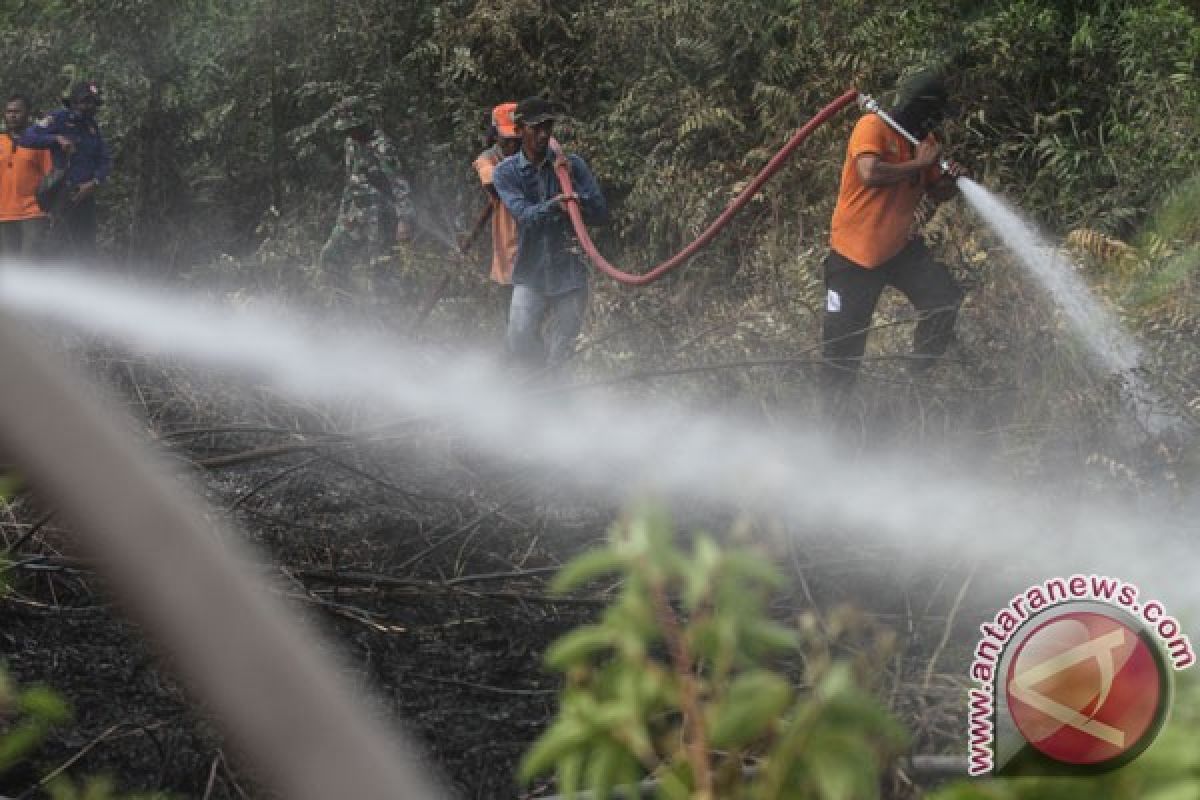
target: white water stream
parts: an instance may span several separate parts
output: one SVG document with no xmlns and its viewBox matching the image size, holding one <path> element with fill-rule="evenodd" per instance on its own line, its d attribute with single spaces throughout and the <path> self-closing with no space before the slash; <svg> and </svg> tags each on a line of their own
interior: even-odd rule
<svg viewBox="0 0 1200 800">
<path fill-rule="evenodd" d="M 989 225 L 1051 297 L 1067 318 L 1099 363 L 1110 372 L 1125 372 L 1136 367 L 1140 357 L 1139 347 L 1122 328 L 1116 317 L 1097 300 L 1078 273 L 1073 263 L 1058 248 L 1051 246 L 1035 228 L 1000 198 L 968 178 L 959 178 L 958 186 L 964 198 Z"/>
<path fill-rule="evenodd" d="M 1123 328 L 1118 318 L 1096 298 L 1079 274 L 1074 263 L 1058 248 L 1051 245 L 1035 227 L 999 197 L 969 178 L 958 178 L 958 187 L 966 200 L 1012 252 L 1059 308 L 1098 365 L 1108 373 L 1120 376 L 1126 397 L 1136 418 L 1149 433 L 1158 434 L 1177 429 L 1181 421 L 1172 414 L 1158 395 L 1137 373 L 1141 358 L 1140 348 Z"/>
<path fill-rule="evenodd" d="M 1183 539 L 1181 522 L 1107 505 L 1094 498 L 1069 499 L 1050 496 L 991 477 L 968 459 L 952 471 L 932 469 L 921 454 L 873 453 L 864 458 L 843 450 L 837 441 L 807 426 L 773 430 L 702 411 L 637 407 L 595 393 L 532 393 L 507 371 L 481 355 L 435 356 L 399 342 L 339 333 L 303 317 L 210 306 L 178 294 L 130 287 L 92 275 L 11 266 L 0 272 L 0 304 L 11 313 L 52 321 L 106 336 L 135 351 L 253 377 L 295 397 L 309 399 L 355 398 L 371 402 L 383 413 L 444 424 L 497 458 L 538 462 L 619 500 L 649 491 L 673 498 L 699 498 L 785 516 L 815 532 L 850 532 L 844 546 L 855 549 L 857 537 L 898 547 L 919 561 L 940 565 L 965 556 L 1005 567 L 1019 562 L 1035 579 L 1061 573 L 1096 572 L 1141 582 L 1158 597 L 1200 610 L 1200 590 L 1193 579 L 1195 548 Z"/>
</svg>

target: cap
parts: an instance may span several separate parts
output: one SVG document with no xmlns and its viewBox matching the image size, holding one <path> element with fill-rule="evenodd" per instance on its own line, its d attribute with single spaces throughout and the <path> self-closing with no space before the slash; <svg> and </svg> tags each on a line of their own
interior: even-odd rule
<svg viewBox="0 0 1200 800">
<path fill-rule="evenodd" d="M 334 127 L 335 131 L 345 131 L 371 124 L 370 112 L 362 98 L 357 96 L 347 96 L 337 103 L 334 108 L 335 118 Z"/>
<path fill-rule="evenodd" d="M 93 81 L 87 81 L 75 84 L 71 89 L 68 95 L 62 99 L 64 103 L 69 108 L 72 102 L 78 101 L 89 97 L 93 98 L 98 106 L 103 104 L 103 100 L 99 86 Z"/>
<path fill-rule="evenodd" d="M 937 69 L 926 69 L 909 76 L 898 88 L 896 106 L 901 107 L 918 100 L 930 100 L 941 103 L 946 103 L 949 94 L 944 75 Z"/>
<path fill-rule="evenodd" d="M 523 100 L 516 106 L 514 117 L 516 122 L 525 125 L 535 125 L 550 120 L 556 119 L 557 115 L 552 104 L 547 100 L 539 96 L 533 96 Z"/>
<path fill-rule="evenodd" d="M 516 130 L 516 123 L 514 119 L 514 114 L 518 107 L 516 102 L 508 102 L 496 106 L 491 113 L 491 122 L 499 138 L 520 138 Z"/>
</svg>

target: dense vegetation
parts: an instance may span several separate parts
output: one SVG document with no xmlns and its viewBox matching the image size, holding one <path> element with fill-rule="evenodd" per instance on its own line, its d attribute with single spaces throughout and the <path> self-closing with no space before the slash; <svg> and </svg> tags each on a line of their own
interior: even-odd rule
<svg viewBox="0 0 1200 800">
<path fill-rule="evenodd" d="M 102 248 L 114 261 L 155 277 L 254 290 L 303 286 L 335 212 L 342 176 L 340 141 L 314 122 L 345 94 L 363 95 L 398 142 L 414 189 L 421 238 L 398 266 L 430 286 L 454 234 L 470 225 L 481 201 L 469 163 L 480 148 L 485 111 L 498 102 L 542 92 L 567 108 L 558 138 L 588 159 L 611 201 L 614 223 L 596 234 L 602 249 L 630 268 L 662 259 L 696 235 L 807 118 L 852 85 L 887 101 L 903 76 L 932 64 L 947 69 L 957 112 L 944 131 L 951 155 L 1048 229 L 1087 250 L 1086 272 L 1165 362 L 1163 388 L 1185 414 L 1200 409 L 1200 303 L 1193 295 L 1200 240 L 1200 83 L 1200 30 L 1194 5 L 1180 0 L 881 0 L 742 0 L 409 0 L 0 0 L 5 91 L 29 93 L 41 111 L 52 109 L 76 79 L 96 79 L 106 91 L 100 118 L 117 160 L 101 199 Z M 679 364 L 811 356 L 820 294 L 817 274 L 852 112 L 820 130 L 715 245 L 659 288 L 628 293 L 600 280 L 581 361 L 602 380 L 629 369 L 641 377 Z M 950 407 L 954 423 L 975 434 L 1018 477 L 1055 473 L 1063 459 L 1084 470 L 1086 489 L 1178 489 L 1200 473 L 1197 447 L 1110 447 L 1111 418 L 1093 412 L 1113 387 L 1088 372 L 1038 291 L 996 259 L 976 221 L 961 207 L 937 212 L 926 233 L 970 290 L 962 326 L 974 358 L 933 401 Z M 766 378 L 728 370 L 693 378 L 717 402 L 748 396 L 768 419 L 810 388 L 782 369 Z M 890 411 L 928 436 L 939 421 L 904 406 Z M 899 333 L 882 332 L 871 347 L 903 351 Z M 455 289 L 477 302 L 485 291 L 464 278 Z M 909 322 L 885 302 L 881 318 Z"/>
<path fill-rule="evenodd" d="M 303 128 L 346 92 L 368 96 L 405 149 L 405 160 L 429 217 L 442 227 L 467 218 L 475 201 L 468 165 L 479 144 L 483 111 L 497 101 L 542 92 L 563 103 L 573 116 L 565 141 L 589 156 L 619 211 L 612 235 L 630 253 L 649 256 L 671 251 L 728 199 L 732 188 L 764 162 L 792 129 L 851 84 L 884 97 L 904 72 L 933 63 L 950 65 L 960 116 L 947 133 L 955 156 L 1060 232 L 1080 223 L 1125 237 L 1177 182 L 1191 175 L 1198 156 L 1196 61 L 1200 38 L 1191 10 L 1176 0 L 1140 2 L 1028 0 L 884 2 L 749 0 L 745 3 L 570 0 L 458 0 L 430 2 L 295 0 L 62 0 L 0 3 L 6 90 L 30 92 L 44 110 L 53 107 L 74 77 L 101 80 L 109 98 L 102 117 L 119 161 L 106 201 L 105 232 L 113 254 L 141 259 L 170 274 L 219 253 L 252 251 L 273 208 L 316 239 L 338 185 L 338 145 L 331 133 Z M 806 149 L 725 245 L 728 255 L 751 240 L 772 237 L 789 249 L 825 225 L 845 131 L 836 125 Z"/>
</svg>

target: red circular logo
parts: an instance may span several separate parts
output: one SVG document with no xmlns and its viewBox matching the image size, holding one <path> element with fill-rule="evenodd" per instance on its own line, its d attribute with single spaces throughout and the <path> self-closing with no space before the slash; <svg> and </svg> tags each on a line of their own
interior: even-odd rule
<svg viewBox="0 0 1200 800">
<path fill-rule="evenodd" d="M 1009 664 L 1005 686 L 1009 709 L 1014 723 L 1027 742 L 1048 757 L 1066 764 L 1095 766 L 1140 753 L 1157 733 L 1166 693 L 1159 661 L 1139 632 L 1114 617 L 1090 610 L 1063 613 L 1033 629 L 1024 639 Z"/>
</svg>

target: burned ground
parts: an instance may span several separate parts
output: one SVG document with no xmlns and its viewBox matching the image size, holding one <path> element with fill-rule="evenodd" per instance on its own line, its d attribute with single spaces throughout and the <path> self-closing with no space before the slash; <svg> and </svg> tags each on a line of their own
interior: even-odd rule
<svg viewBox="0 0 1200 800">
<path fill-rule="evenodd" d="M 599 614 L 614 587 L 598 586 L 568 598 L 550 595 L 547 585 L 560 565 L 602 539 L 625 503 L 535 466 L 493 459 L 444 426 L 421 419 L 375 420 L 351 403 L 328 408 L 284 401 L 271 390 L 149 362 L 90 344 L 69 353 L 117 396 L 137 422 L 133 433 L 166 452 L 220 520 L 255 545 L 263 579 L 329 635 L 351 683 L 366 688 L 423 748 L 461 798 L 508 798 L 549 794 L 550 786 L 518 787 L 513 774 L 520 756 L 553 716 L 559 677 L 545 669 L 541 658 L 554 638 Z M 39 778 L 67 766 L 71 775 L 112 774 L 122 790 L 208 798 L 266 797 L 251 768 L 226 748 L 212 721 L 172 677 L 171 665 L 115 607 L 75 541 L 32 490 L 14 496 L 3 531 L 17 566 L 8 573 L 12 591 L 0 601 L 0 648 L 16 683 L 52 685 L 74 708 L 75 721 L 55 730 L 31 761 L 0 777 L 0 795 L 35 798 Z M 902 550 L 834 529 L 805 529 L 761 515 L 689 502 L 675 509 L 680 530 L 727 532 L 738 519 L 752 532 L 734 542 L 765 553 L 790 579 L 772 608 L 788 624 L 814 609 L 825 615 L 847 603 L 864 613 L 866 638 L 836 643 L 842 654 L 861 660 L 876 658 L 871 631 L 896 637 L 895 651 L 871 668 L 877 693 L 909 727 L 915 753 L 956 753 L 961 750 L 967 661 L 977 626 L 1004 601 L 964 553 L 948 553 L 940 564 L 919 563 Z M 1112 387 L 1082 383 L 1062 366 L 1067 359 L 1034 323 L 1025 332 L 994 331 L 995 317 L 969 314 L 963 337 L 968 359 L 953 358 L 923 386 L 906 378 L 902 362 L 881 358 L 868 369 L 866 400 L 844 441 L 868 453 L 883 443 L 920 442 L 929 457 L 963 430 L 988 445 L 978 449 L 1019 476 L 1049 476 L 1099 455 L 1077 491 L 1139 490 L 1173 468 L 1174 454 L 1112 445 L 1101 437 L 1107 417 L 1092 412 Z M 582 345 L 580 370 L 596 376 L 622 375 L 625 355 L 637 351 L 640 368 L 619 387 L 630 410 L 672 394 L 685 378 L 693 407 L 746 414 L 768 429 L 814 416 L 809 359 L 747 367 L 746 354 L 787 354 L 789 337 L 809 319 L 802 304 L 786 311 L 742 303 L 692 319 L 654 294 L 616 303 L 601 293 L 597 303 L 611 318 Z M 891 338 L 878 337 L 877 349 L 904 352 L 904 305 L 884 303 L 882 327 L 899 326 Z M 688 346 L 702 348 L 702 364 L 725 361 L 730 368 L 671 373 Z M 896 774 L 889 784 L 896 800 L 917 794 L 910 775 Z M 1052 391 L 1050 380 L 1076 382 L 1074 391 Z M 656 325 L 666 314 L 681 322 L 672 329 Z M 800 664 L 782 664 L 797 676 Z"/>
<path fill-rule="evenodd" d="M 353 410 L 301 408 L 223 385 L 118 355 L 92 353 L 93 368 L 132 408 L 156 446 L 166 448 L 190 482 L 204 495 L 215 518 L 228 520 L 256 546 L 263 578 L 332 638 L 350 683 L 368 689 L 425 749 L 435 767 L 464 798 L 506 798 L 522 794 L 513 777 L 519 756 L 553 716 L 558 679 L 540 660 L 554 638 L 598 614 L 613 587 L 601 586 L 564 598 L 546 590 L 558 566 L 602 539 L 621 505 L 541 472 L 489 460 L 445 430 L 432 430 L 418 421 L 401 422 L 367 436 L 347 437 L 332 420 L 353 418 Z M 3 600 L 3 654 L 14 682 L 53 686 L 74 708 L 74 721 L 55 730 L 33 760 L 0 779 L 0 794 L 33 798 L 39 778 L 67 765 L 71 775 L 111 774 L 124 791 L 166 791 L 176 796 L 226 798 L 265 796 L 250 769 L 225 747 L 212 722 L 173 678 L 170 664 L 110 600 L 102 581 L 89 567 L 71 535 L 31 490 L 15 496 L 5 534 L 15 550 L 10 592 Z M 900 646 L 891 662 L 878 665 L 880 694 L 913 725 L 915 746 L 927 752 L 955 746 L 960 688 L 953 642 L 941 666 L 924 673 L 948 623 L 946 614 L 963 576 L 954 563 L 932 578 L 920 573 L 888 579 L 897 555 L 758 520 L 759 547 L 793 578 L 787 591 L 777 597 L 772 612 L 786 622 L 815 607 L 826 611 L 846 602 L 866 611 L 876 629 L 899 633 Z M 694 506 L 677 521 L 683 530 L 727 530 L 734 512 Z"/>
</svg>

